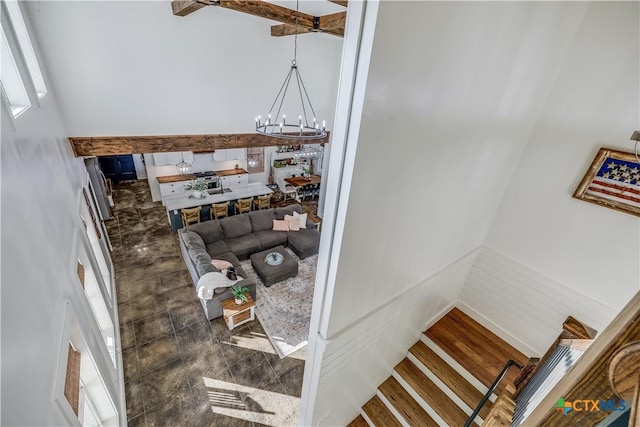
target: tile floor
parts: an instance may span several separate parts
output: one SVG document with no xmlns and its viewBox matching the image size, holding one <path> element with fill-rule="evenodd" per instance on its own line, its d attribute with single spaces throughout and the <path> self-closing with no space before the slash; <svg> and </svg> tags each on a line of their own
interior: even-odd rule
<svg viewBox="0 0 640 427">
<path fill-rule="evenodd" d="M 268 340 L 258 320 L 243 325 L 230 332 L 222 318 L 211 321 L 206 320 L 180 253 L 176 235 L 170 232 L 165 211 L 161 204 L 152 202 L 147 181 L 126 181 L 114 188 L 115 218 L 106 224 L 114 250 L 112 255 L 115 267 L 122 342 L 128 424 L 132 426 L 226 426 L 296 425 L 298 416 L 304 361 L 294 355 L 281 360 Z"/>
</svg>

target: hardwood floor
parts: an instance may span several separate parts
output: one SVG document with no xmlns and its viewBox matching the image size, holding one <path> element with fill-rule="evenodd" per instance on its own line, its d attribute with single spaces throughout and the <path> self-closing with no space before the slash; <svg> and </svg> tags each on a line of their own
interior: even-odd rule
<svg viewBox="0 0 640 427">
<path fill-rule="evenodd" d="M 361 415 L 352 421 L 348 426 L 359 427 L 367 425 L 381 427 L 401 425 L 418 426 L 463 426 L 488 389 L 510 358 L 524 365 L 528 358 L 458 309 L 454 308 L 423 333 L 421 339 L 410 348 L 406 358 L 395 366 L 393 374 L 379 386 L 377 394 L 362 407 Z M 489 414 L 492 404 L 489 400 L 474 421 L 473 426 L 479 426 Z M 502 382 L 498 390 L 504 389 L 518 374 L 518 368 L 513 368 Z M 497 390 L 493 397 L 499 395 Z"/>
<path fill-rule="evenodd" d="M 509 359 L 513 359 L 521 365 L 526 364 L 528 358 L 457 308 L 456 307 L 425 332 L 425 335 L 445 351 L 487 387 L 491 385 Z M 501 392 L 509 381 L 511 384 L 518 374 L 518 369 L 512 368 L 497 389 L 497 393 Z"/>
</svg>

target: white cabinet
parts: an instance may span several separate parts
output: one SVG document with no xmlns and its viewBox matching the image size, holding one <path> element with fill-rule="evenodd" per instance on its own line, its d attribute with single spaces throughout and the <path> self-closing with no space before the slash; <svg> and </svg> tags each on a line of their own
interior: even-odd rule
<svg viewBox="0 0 640 427">
<path fill-rule="evenodd" d="M 165 197 L 173 195 L 179 195 L 188 193 L 189 190 L 186 189 L 186 187 L 189 183 L 189 181 L 180 181 L 182 182 L 163 183 L 159 184 L 161 197 L 164 205 L 164 201 Z"/>
<path fill-rule="evenodd" d="M 187 163 L 192 164 L 194 159 L 193 151 L 188 151 L 186 152 L 173 152 L 153 153 L 154 161 L 155 165 L 158 166 L 175 165 L 181 162 L 182 158 Z"/>
<path fill-rule="evenodd" d="M 223 188 L 228 188 L 244 186 L 248 186 L 248 174 L 244 173 L 245 174 L 240 174 L 228 176 L 220 177 Z"/>
<path fill-rule="evenodd" d="M 215 150 L 214 155 L 214 161 L 243 160 L 247 158 L 246 153 L 246 149 L 241 148 L 239 149 L 223 149 Z"/>
</svg>

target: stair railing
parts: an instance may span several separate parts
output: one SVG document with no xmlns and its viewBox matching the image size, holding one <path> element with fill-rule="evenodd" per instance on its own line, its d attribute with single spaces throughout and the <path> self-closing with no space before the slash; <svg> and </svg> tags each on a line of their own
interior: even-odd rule
<svg viewBox="0 0 640 427">
<path fill-rule="evenodd" d="M 495 390 L 504 377 L 511 366 L 516 366 L 519 370 L 524 368 L 514 360 L 509 360 L 505 365 L 502 370 L 476 407 L 474 411 L 468 419 L 464 425 L 464 427 L 470 427 L 481 410 Z"/>
</svg>

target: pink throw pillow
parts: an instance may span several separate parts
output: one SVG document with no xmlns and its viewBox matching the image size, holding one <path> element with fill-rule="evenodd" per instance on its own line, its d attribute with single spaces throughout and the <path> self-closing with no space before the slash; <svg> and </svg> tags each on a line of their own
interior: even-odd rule
<svg viewBox="0 0 640 427">
<path fill-rule="evenodd" d="M 300 221 L 295 217 L 291 215 L 285 215 L 284 220 L 288 222 L 289 230 L 292 231 L 299 231 L 300 229 Z"/>
<path fill-rule="evenodd" d="M 289 224 L 287 221 L 283 220 L 275 220 L 274 218 L 273 223 L 273 230 L 276 231 L 289 231 Z"/>
<path fill-rule="evenodd" d="M 212 259 L 211 262 L 216 269 L 220 271 L 233 267 L 232 263 L 225 260 L 222 260 Z"/>
</svg>

